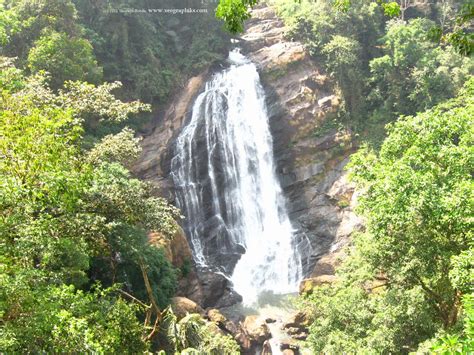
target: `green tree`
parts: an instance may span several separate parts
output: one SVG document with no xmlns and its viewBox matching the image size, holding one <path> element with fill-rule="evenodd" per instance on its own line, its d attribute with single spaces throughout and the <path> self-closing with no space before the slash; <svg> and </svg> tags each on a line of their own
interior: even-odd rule
<svg viewBox="0 0 474 355">
<path fill-rule="evenodd" d="M 356 237 L 349 257 L 338 272 L 340 280 L 336 285 L 316 289 L 313 295 L 307 297 L 305 307 L 313 313 L 314 320 L 309 341 L 315 352 L 337 352 L 350 351 L 387 352 L 415 351 L 419 343 L 431 338 L 439 331 L 451 332 L 465 319 L 470 322 L 470 309 L 466 308 L 467 318 L 462 317 L 461 298 L 471 293 L 472 264 L 469 258 L 472 253 L 473 238 L 471 221 L 473 201 L 471 172 L 473 168 L 472 147 L 474 136 L 472 117 L 474 112 L 474 80 L 471 79 L 458 97 L 415 116 L 403 117 L 388 127 L 388 135 L 378 155 L 365 149 L 353 156 L 350 166 L 351 176 L 363 191 L 359 204 L 359 210 L 366 219 L 367 231 Z"/>
<path fill-rule="evenodd" d="M 446 42 L 452 45 L 460 54 L 468 56 L 474 51 L 474 35 L 471 33 L 469 25 L 474 17 L 474 6 L 471 0 L 464 0 L 460 6 L 457 6 L 458 12 L 452 26 L 446 28 L 446 18 L 442 18 L 440 26 L 433 26 L 433 39 Z M 243 32 L 244 26 L 244 21 L 251 17 L 250 11 L 252 7 L 260 2 L 257 0 L 220 0 L 216 15 L 219 18 L 225 21 L 226 28 L 233 33 Z M 405 21 L 405 14 L 408 9 L 417 7 L 417 2 L 413 0 L 369 0 L 375 5 L 380 6 L 386 16 L 392 17 L 399 17 L 401 21 Z M 332 4 L 334 12 L 346 13 L 361 2 L 354 2 L 350 0 L 335 0 L 326 2 Z M 442 6 L 450 8 L 455 5 L 448 5 L 446 1 L 441 0 Z M 299 3 L 302 0 L 290 0 Z"/>
<path fill-rule="evenodd" d="M 224 20 L 226 28 L 230 31 L 234 33 L 238 33 L 243 32 L 244 28 L 243 25 L 244 21 L 251 17 L 250 12 L 251 8 L 258 3 L 258 0 L 221 0 L 216 11 L 217 18 Z"/>
<path fill-rule="evenodd" d="M 35 1 L 23 0 L 11 0 L 0 2 L 0 17 L 4 20 L 1 22 L 2 32 L 6 34 L 2 54 L 13 57 L 19 57 L 20 62 L 23 63 L 27 56 L 29 51 L 35 42 L 46 32 L 54 32 L 63 33 L 69 36 L 76 37 L 80 34 L 80 27 L 76 24 L 77 16 L 77 12 L 73 4 L 70 0 L 39 0 Z"/>
<path fill-rule="evenodd" d="M 371 77 L 374 87 L 370 95 L 371 100 L 381 103 L 381 107 L 392 114 L 412 114 L 426 109 L 446 99 L 454 96 L 472 71 L 473 67 L 473 61 L 456 53 L 450 48 L 442 49 L 427 38 L 428 31 L 433 26 L 433 22 L 425 19 L 414 19 L 407 24 L 400 22 L 391 22 L 383 39 L 385 55 L 374 59 L 370 63 Z"/>
<path fill-rule="evenodd" d="M 361 97 L 363 88 L 360 84 L 363 80 L 363 76 L 358 69 L 358 64 L 361 50 L 359 43 L 351 38 L 335 35 L 328 43 L 323 46 L 322 53 L 327 57 L 326 66 L 328 71 L 337 81 L 342 91 L 346 105 L 349 111 L 354 113 L 359 109 L 358 105 L 362 101 Z"/>
<path fill-rule="evenodd" d="M 150 317 L 145 324 L 137 318 L 152 308 L 157 315 L 168 304 L 176 286 L 176 272 L 161 250 L 148 243 L 147 231 L 157 231 L 170 238 L 176 231 L 177 210 L 155 196 L 147 185 L 131 177 L 129 172 L 121 164 L 138 154 L 138 143 L 129 129 L 115 138 L 107 137 L 88 154 L 83 149 L 83 125 L 89 120 L 122 119 L 130 113 L 148 108 L 138 103 L 122 103 L 111 95 L 108 86 L 94 88 L 84 83 L 74 83 L 77 90 L 62 89 L 57 95 L 49 89 L 41 76 L 25 78 L 19 73 L 11 79 L 23 81 L 15 86 L 5 78 L 0 104 L 0 156 L 0 235 L 0 313 L 3 320 L 0 331 L 0 346 L 10 352 L 55 352 L 59 351 L 142 352 L 147 349 L 150 338 Z M 122 137 L 129 139 L 127 145 L 109 144 Z M 107 290 L 95 285 L 98 279 L 111 288 Z M 84 90 L 97 96 L 83 96 Z"/>
<path fill-rule="evenodd" d="M 79 38 L 71 38 L 65 33 L 52 32 L 41 37 L 30 51 L 28 57 L 28 66 L 32 73 L 36 73 L 40 71 L 45 71 L 51 74 L 51 87 L 56 89 L 62 86 L 64 82 L 68 80 L 75 81 L 86 81 L 92 83 L 98 83 L 101 78 L 102 72 L 94 57 L 92 45 L 86 40 Z"/>
<path fill-rule="evenodd" d="M 165 312 L 163 324 L 165 329 L 167 340 L 169 344 L 167 349 L 169 353 L 182 354 L 199 354 L 222 355 L 232 355 L 240 353 L 240 348 L 236 341 L 230 335 L 222 335 L 215 324 L 204 321 L 202 317 L 198 314 L 189 314 L 179 320 L 173 312 L 171 308 L 167 308 Z"/>
</svg>

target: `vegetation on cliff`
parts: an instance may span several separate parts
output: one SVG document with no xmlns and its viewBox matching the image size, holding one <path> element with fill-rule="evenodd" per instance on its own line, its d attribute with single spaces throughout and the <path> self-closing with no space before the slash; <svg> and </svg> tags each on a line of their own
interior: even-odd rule
<svg viewBox="0 0 474 355">
<path fill-rule="evenodd" d="M 472 140 L 474 83 L 471 78 L 474 64 L 471 56 L 473 44 L 471 29 L 472 2 L 437 1 L 424 6 L 421 2 L 329 1 L 308 1 L 276 0 L 271 2 L 288 26 L 287 37 L 303 42 L 315 61 L 323 66 L 336 82 L 344 103 L 337 119 L 368 144 L 351 159 L 350 167 L 352 178 L 363 192 L 359 204 L 359 212 L 366 218 L 366 231 L 354 238 L 348 257 L 338 272 L 339 282 L 330 286 L 317 287 L 300 302 L 313 319 L 308 344 L 315 353 L 436 351 L 466 353 L 473 350 L 472 282 L 473 278 L 472 191 Z M 249 11 L 255 1 L 221 1 L 218 15 L 226 21 L 230 31 L 241 31 L 239 21 L 249 17 Z"/>
<path fill-rule="evenodd" d="M 308 343 L 315 352 L 406 352 L 413 351 L 466 352 L 473 349 L 472 281 L 473 277 L 472 251 L 474 238 L 472 234 L 472 140 L 474 83 L 472 79 L 473 58 L 449 42 L 437 43 L 432 38 L 433 28 L 443 25 L 448 32 L 456 26 L 456 13 L 466 10 L 453 2 L 438 1 L 427 9 L 413 6 L 398 18 L 389 17 L 372 1 L 355 2 L 343 12 L 335 12 L 330 1 L 303 1 L 277 0 L 273 3 L 289 27 L 288 36 L 303 42 L 313 58 L 324 65 L 337 84 L 345 104 L 337 119 L 353 132 L 365 148 L 352 157 L 350 166 L 352 177 L 363 193 L 359 203 L 359 213 L 366 218 L 366 232 L 356 237 L 348 251 L 350 255 L 338 272 L 340 282 L 335 285 L 316 288 L 313 293 L 302 300 L 303 308 L 313 316 Z"/>
</svg>

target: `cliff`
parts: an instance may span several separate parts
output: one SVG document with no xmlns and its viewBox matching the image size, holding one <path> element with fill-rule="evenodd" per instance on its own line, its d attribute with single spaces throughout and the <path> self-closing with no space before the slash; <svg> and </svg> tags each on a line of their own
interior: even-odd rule
<svg viewBox="0 0 474 355">
<path fill-rule="evenodd" d="M 312 248 L 311 257 L 303 264 L 307 277 L 333 273 L 338 251 L 346 243 L 352 231 L 360 226 L 360 222 L 352 210 L 356 196 L 353 187 L 348 183 L 344 169 L 350 155 L 355 149 L 350 133 L 333 127 L 329 124 L 338 108 L 339 102 L 333 83 L 311 59 L 300 43 L 286 40 L 284 25 L 276 16 L 273 10 L 265 6 L 254 10 L 253 16 L 238 44 L 244 53 L 257 64 L 266 92 L 277 170 L 285 195 L 292 222 L 303 238 L 309 238 Z M 174 98 L 150 134 L 144 138 L 142 143 L 143 151 L 133 170 L 140 177 L 153 183 L 159 188 L 161 194 L 173 201 L 174 197 L 173 185 L 169 175 L 173 143 L 191 113 L 193 102 L 213 70 L 209 70 L 191 79 L 181 93 Z M 191 271 L 192 280 L 187 282 L 181 293 L 207 307 L 232 303 L 238 299 L 228 290 L 229 285 L 218 276 L 207 273 L 198 275 Z M 222 296 L 225 302 L 220 302 L 214 297 L 210 297 L 213 291 L 209 285 L 215 285 L 227 290 Z"/>
</svg>

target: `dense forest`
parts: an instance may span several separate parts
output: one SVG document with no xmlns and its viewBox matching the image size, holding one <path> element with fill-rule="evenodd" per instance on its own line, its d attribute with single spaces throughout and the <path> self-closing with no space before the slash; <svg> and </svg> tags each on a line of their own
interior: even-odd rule
<svg viewBox="0 0 474 355">
<path fill-rule="evenodd" d="M 85 0 L 0 0 L 0 85 L 2 90 L 0 119 L 0 251 L 0 353 L 75 352 L 193 354 L 238 354 L 241 350 L 237 340 L 197 313 L 178 318 L 170 305 L 181 278 L 190 272 L 188 264 L 175 268 L 161 247 L 149 240 L 150 230 L 171 241 L 181 228 L 182 212 L 159 194 L 153 186 L 130 172 L 141 150 L 140 134 L 149 130 L 157 113 L 196 75 L 225 60 L 232 45 L 231 38 L 237 38 L 257 1 L 241 0 L 202 1 L 142 0 L 101 1 Z M 321 127 L 314 127 L 314 138 L 330 129 L 351 133 L 360 149 L 351 156 L 348 168 L 350 178 L 360 192 L 357 213 L 364 218 L 365 229 L 354 234 L 336 274 L 338 282 L 317 287 L 294 298 L 295 305 L 306 314 L 309 336 L 300 346 L 310 353 L 471 353 L 474 349 L 474 251 L 473 218 L 474 124 L 473 31 L 474 5 L 471 0 L 395 1 L 267 0 L 285 24 L 287 39 L 301 42 L 312 61 L 333 80 L 341 105 Z M 126 9 L 159 8 L 206 8 L 207 15 L 132 14 Z"/>
</svg>

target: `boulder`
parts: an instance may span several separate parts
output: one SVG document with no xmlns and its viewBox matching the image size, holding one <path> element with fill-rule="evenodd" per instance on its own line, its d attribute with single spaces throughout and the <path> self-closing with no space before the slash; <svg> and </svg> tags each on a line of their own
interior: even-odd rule
<svg viewBox="0 0 474 355">
<path fill-rule="evenodd" d="M 269 329 L 266 323 L 260 319 L 256 315 L 252 315 L 246 317 L 242 323 L 241 321 L 241 326 L 245 332 L 249 337 L 253 343 L 259 345 L 264 343 L 267 339 L 271 338 L 271 334 Z"/>
<path fill-rule="evenodd" d="M 207 311 L 207 316 L 209 320 L 215 324 L 222 330 L 226 333 L 232 335 L 233 337 L 238 334 L 239 330 L 235 323 L 230 320 L 227 319 L 219 310 L 215 309 L 211 309 Z"/>
<path fill-rule="evenodd" d="M 288 341 L 280 345 L 280 347 L 282 346 L 289 350 L 296 351 L 298 350 L 297 345 L 291 339 L 298 340 L 305 340 L 308 335 L 307 326 L 309 325 L 309 321 L 308 317 L 305 313 L 300 311 L 301 312 L 294 313 L 283 325 L 282 329 L 286 331 L 287 334 L 291 337 Z"/>
<path fill-rule="evenodd" d="M 211 309 L 207 311 L 207 315 L 210 321 L 214 322 L 217 324 L 223 324 L 227 322 L 227 319 L 219 310 L 215 309 Z"/>
<path fill-rule="evenodd" d="M 187 298 L 183 297 L 173 297 L 171 305 L 173 311 L 177 317 L 179 319 L 180 319 L 191 313 L 197 313 L 203 315 L 204 315 L 204 310 L 195 302 Z"/>
<path fill-rule="evenodd" d="M 300 328 L 294 327 L 289 327 L 287 328 L 286 329 L 286 333 L 293 337 L 295 335 L 299 333 L 300 333 Z"/>
<path fill-rule="evenodd" d="M 309 322 L 308 316 L 303 312 L 302 311 L 298 311 L 290 316 L 283 325 L 283 327 L 282 328 L 286 330 L 291 328 L 304 329 L 308 326 Z"/>
<path fill-rule="evenodd" d="M 307 333 L 303 331 L 303 332 L 293 335 L 292 338 L 294 339 L 303 341 L 307 339 L 308 335 L 308 333 Z"/>
<path fill-rule="evenodd" d="M 242 297 L 233 290 L 231 281 L 225 276 L 223 274 L 210 271 L 206 271 L 202 270 L 198 275 L 201 287 L 201 298 L 199 301 L 203 308 L 224 308 L 233 305 L 242 301 Z"/>
<path fill-rule="evenodd" d="M 281 343 L 280 344 L 280 349 L 283 353 L 287 354 L 298 354 L 299 352 L 299 346 L 294 342 L 296 341 L 288 340 L 290 341 L 285 341 Z"/>
</svg>

